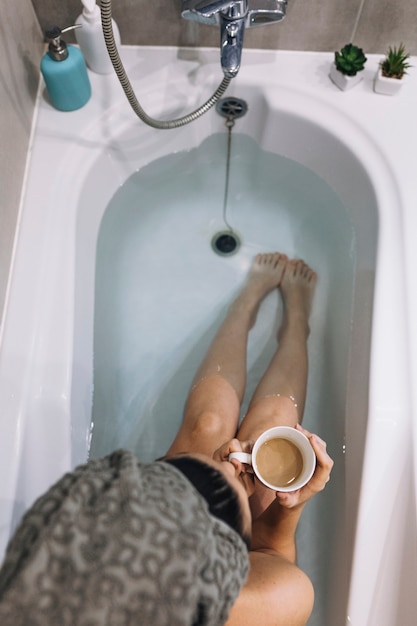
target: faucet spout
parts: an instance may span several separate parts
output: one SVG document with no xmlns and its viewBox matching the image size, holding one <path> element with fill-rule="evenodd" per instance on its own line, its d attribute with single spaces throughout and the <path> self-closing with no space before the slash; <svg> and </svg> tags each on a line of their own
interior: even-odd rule
<svg viewBox="0 0 417 626">
<path fill-rule="evenodd" d="M 240 68 L 245 26 L 244 18 L 234 19 L 230 19 L 228 16 L 221 13 L 220 18 L 221 44 L 221 65 L 225 77 L 230 78 L 234 78 L 237 74 Z"/>
</svg>

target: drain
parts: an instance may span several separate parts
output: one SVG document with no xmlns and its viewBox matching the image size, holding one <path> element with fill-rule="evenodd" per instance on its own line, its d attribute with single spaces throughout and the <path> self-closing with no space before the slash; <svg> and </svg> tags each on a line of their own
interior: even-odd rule
<svg viewBox="0 0 417 626">
<path fill-rule="evenodd" d="M 219 100 L 216 104 L 216 110 L 218 114 L 228 119 L 234 120 L 241 117 L 245 115 L 248 109 L 247 103 L 243 100 L 238 98 L 232 97 L 228 97 Z"/>
<path fill-rule="evenodd" d="M 234 254 L 239 250 L 241 243 L 240 239 L 234 232 L 230 231 L 222 231 L 214 235 L 211 241 L 211 244 L 213 251 L 222 256 L 230 256 Z"/>
</svg>

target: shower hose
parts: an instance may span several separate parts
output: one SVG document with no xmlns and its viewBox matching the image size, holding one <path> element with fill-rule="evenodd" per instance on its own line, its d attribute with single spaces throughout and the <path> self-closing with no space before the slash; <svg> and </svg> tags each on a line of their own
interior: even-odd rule
<svg viewBox="0 0 417 626">
<path fill-rule="evenodd" d="M 129 80 L 123 65 L 115 43 L 112 25 L 112 17 L 111 0 L 101 0 L 101 16 L 102 26 L 105 42 L 112 64 L 127 98 L 133 110 L 142 121 L 153 128 L 160 129 L 174 129 L 185 125 L 192 122 L 208 111 L 221 97 L 224 93 L 229 85 L 232 79 L 224 77 L 214 94 L 202 105 L 194 111 L 182 117 L 176 119 L 163 121 L 154 119 L 145 112 L 138 101 Z"/>
</svg>

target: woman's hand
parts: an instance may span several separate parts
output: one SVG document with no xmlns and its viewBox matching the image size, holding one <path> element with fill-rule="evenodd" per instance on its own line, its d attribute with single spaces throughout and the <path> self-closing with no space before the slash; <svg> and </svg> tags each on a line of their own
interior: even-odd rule
<svg viewBox="0 0 417 626">
<path fill-rule="evenodd" d="M 254 443 L 253 441 L 240 441 L 235 438 L 228 441 L 215 451 L 212 458 L 216 461 L 222 464 L 227 463 L 228 466 L 233 465 L 235 478 L 239 478 L 246 491 L 247 496 L 249 497 L 254 493 L 255 487 L 252 466 L 234 458 L 229 461 L 229 455 L 233 452 L 238 452 L 251 453 Z"/>
<path fill-rule="evenodd" d="M 326 444 L 319 436 L 311 433 L 299 425 L 295 427 L 309 439 L 310 443 L 314 450 L 317 460 L 315 472 L 309 482 L 302 488 L 293 492 L 277 492 L 276 497 L 282 507 L 290 509 L 303 505 L 316 494 L 323 490 L 330 479 L 330 475 L 334 462 L 327 453 Z"/>
<path fill-rule="evenodd" d="M 251 453 L 255 441 L 240 441 L 235 438 L 228 441 L 215 451 L 213 455 L 213 459 L 220 462 L 224 462 L 229 460 L 229 454 L 233 452 L 242 452 Z"/>
</svg>

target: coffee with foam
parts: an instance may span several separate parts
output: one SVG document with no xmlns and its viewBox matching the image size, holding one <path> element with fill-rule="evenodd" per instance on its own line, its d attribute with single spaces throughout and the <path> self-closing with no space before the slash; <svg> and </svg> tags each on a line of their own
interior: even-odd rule
<svg viewBox="0 0 417 626">
<path fill-rule="evenodd" d="M 303 469 L 303 458 L 301 453 L 297 446 L 289 440 L 284 438 L 271 438 L 263 443 L 257 452 L 256 460 L 258 472 L 268 484 L 274 485 L 277 488 L 288 487 L 298 479 Z"/>
</svg>

